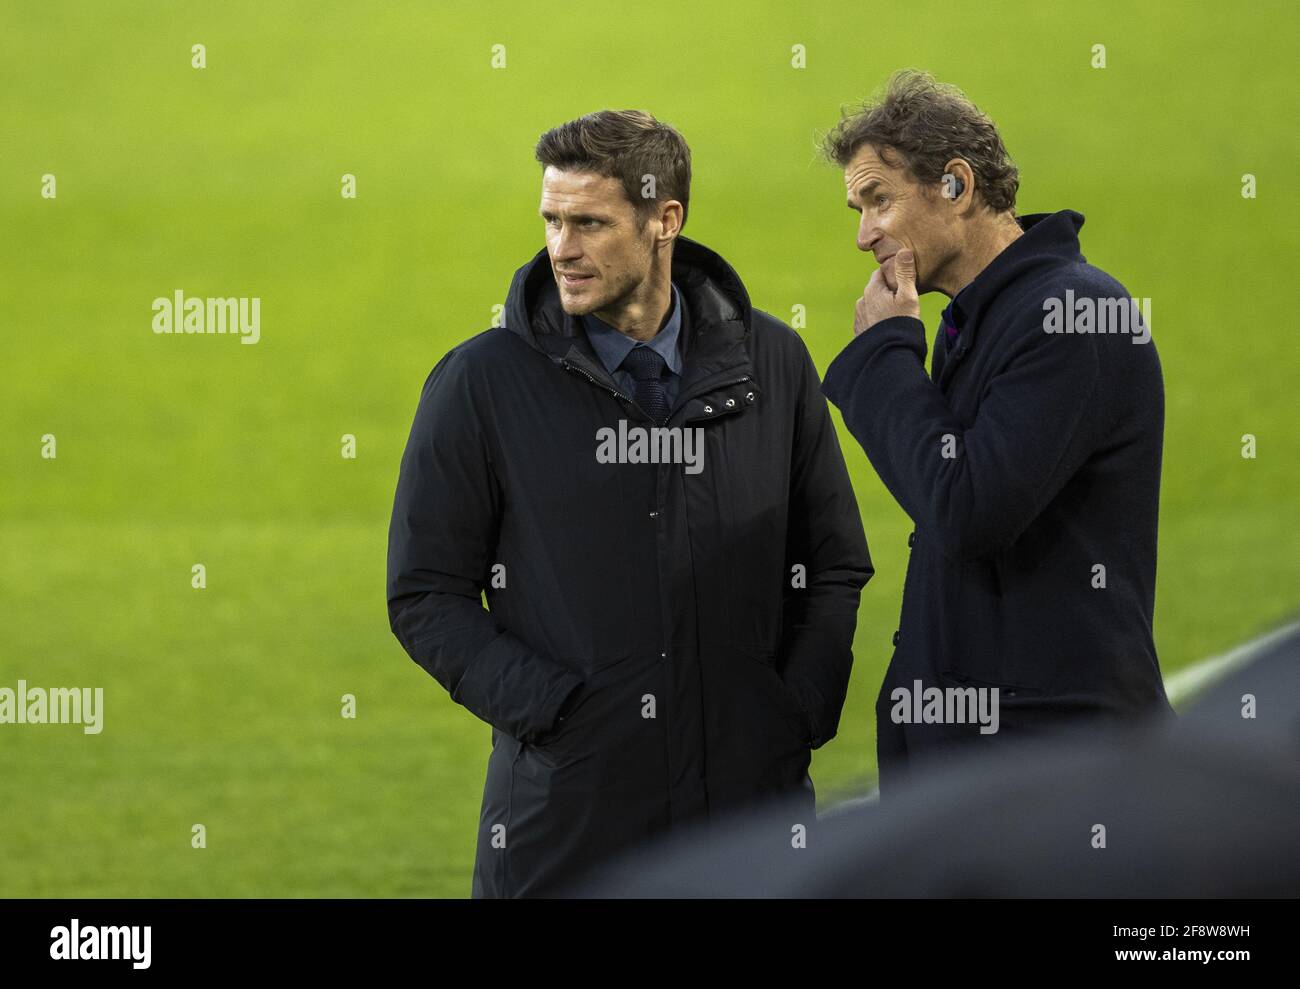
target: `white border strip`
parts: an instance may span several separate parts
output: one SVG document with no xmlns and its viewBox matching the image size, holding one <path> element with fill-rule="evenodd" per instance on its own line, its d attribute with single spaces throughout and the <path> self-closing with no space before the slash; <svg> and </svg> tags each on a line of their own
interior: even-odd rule
<svg viewBox="0 0 1300 989">
<path fill-rule="evenodd" d="M 1171 703 L 1176 706 L 1193 698 L 1234 671 L 1246 665 L 1278 641 L 1296 633 L 1300 628 L 1300 620 L 1276 629 L 1220 655 L 1209 657 L 1171 675 L 1165 681 L 1166 692 Z"/>
<path fill-rule="evenodd" d="M 1165 689 L 1170 703 L 1176 707 L 1189 701 L 1236 670 L 1246 665 L 1277 642 L 1300 631 L 1300 621 L 1294 621 L 1222 654 L 1205 658 L 1165 678 Z M 879 798 L 878 788 L 869 793 L 841 801 L 829 807 L 817 817 L 822 818 L 859 807 L 876 803 Z"/>
</svg>

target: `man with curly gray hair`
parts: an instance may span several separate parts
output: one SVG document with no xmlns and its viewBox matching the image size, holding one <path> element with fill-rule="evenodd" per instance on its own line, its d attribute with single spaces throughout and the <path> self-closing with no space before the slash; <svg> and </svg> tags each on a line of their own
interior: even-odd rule
<svg viewBox="0 0 1300 989">
<path fill-rule="evenodd" d="M 849 208 L 858 213 L 856 245 L 880 264 L 857 301 L 852 340 L 827 370 L 823 387 L 884 482 L 915 524 L 895 650 L 877 702 L 877 750 L 883 790 L 918 764 L 994 745 L 998 738 L 1080 725 L 1086 717 L 1124 720 L 1169 711 L 1152 636 L 1164 405 L 1161 366 L 1147 325 L 1124 286 L 1082 256 L 1077 233 L 1085 219 L 1074 210 L 1016 216 L 1019 175 L 993 122 L 959 90 L 920 72 L 895 73 L 881 98 L 849 111 L 825 138 L 823 153 L 843 170 Z M 936 290 L 950 298 L 934 340 L 929 374 L 919 295 Z"/>
</svg>

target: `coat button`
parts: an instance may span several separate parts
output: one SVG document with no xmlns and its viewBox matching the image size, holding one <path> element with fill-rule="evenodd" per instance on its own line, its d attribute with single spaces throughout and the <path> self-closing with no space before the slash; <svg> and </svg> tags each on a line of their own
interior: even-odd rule
<svg viewBox="0 0 1300 989">
<path fill-rule="evenodd" d="M 648 514 L 652 518 L 657 518 L 659 514 L 657 511 L 653 511 Z"/>
<path fill-rule="evenodd" d="M 910 548 L 914 546 L 916 533 L 914 531 L 909 534 L 907 546 Z"/>
<path fill-rule="evenodd" d="M 707 414 L 712 414 L 714 410 L 711 405 L 705 405 L 703 411 Z"/>
<path fill-rule="evenodd" d="M 898 630 L 893 633 L 892 639 L 892 643 L 895 647 L 899 644 L 900 634 Z"/>
<path fill-rule="evenodd" d="M 728 398 L 725 403 L 728 408 L 734 407 L 736 403 L 734 399 Z"/>
</svg>

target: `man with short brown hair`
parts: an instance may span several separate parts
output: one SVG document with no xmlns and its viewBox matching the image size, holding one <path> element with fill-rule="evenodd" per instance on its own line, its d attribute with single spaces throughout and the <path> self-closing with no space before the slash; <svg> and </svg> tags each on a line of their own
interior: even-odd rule
<svg viewBox="0 0 1300 989">
<path fill-rule="evenodd" d="M 739 276 L 718 254 L 681 236 L 689 194 L 689 150 L 679 134 L 646 113 L 604 111 L 545 133 L 538 144 L 546 247 L 516 272 L 507 297 L 505 326 L 478 334 L 444 355 L 425 383 L 402 463 L 389 532 L 388 602 L 391 627 L 408 654 L 468 710 L 493 727 L 473 880 L 474 897 L 547 895 L 610 856 L 687 822 L 785 797 L 792 816 L 775 840 L 789 846 L 792 827 L 816 824 L 810 752 L 835 736 L 848 684 L 860 589 L 873 574 L 858 509 L 814 365 L 800 337 L 780 321 L 753 308 Z"/>
</svg>

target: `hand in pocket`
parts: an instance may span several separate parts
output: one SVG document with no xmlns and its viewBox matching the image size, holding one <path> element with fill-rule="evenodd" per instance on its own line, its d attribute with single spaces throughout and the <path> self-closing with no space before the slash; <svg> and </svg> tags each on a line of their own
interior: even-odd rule
<svg viewBox="0 0 1300 989">
<path fill-rule="evenodd" d="M 533 740 L 532 747 L 546 756 L 548 760 L 557 764 L 567 758 L 569 744 L 575 735 L 580 735 L 589 702 L 599 689 L 587 681 L 577 689 L 576 696 L 568 703 L 563 719 L 556 722 L 551 729 Z"/>
<path fill-rule="evenodd" d="M 579 687 L 562 720 L 557 722 L 552 729 L 534 740 L 533 747 L 545 762 L 556 766 L 587 758 L 599 751 L 617 746 L 626 735 L 617 719 L 640 709 L 636 706 L 640 691 L 634 688 L 641 670 L 634 664 L 621 659 L 596 672 Z"/>
</svg>

